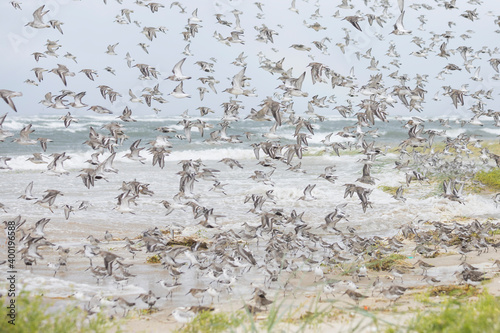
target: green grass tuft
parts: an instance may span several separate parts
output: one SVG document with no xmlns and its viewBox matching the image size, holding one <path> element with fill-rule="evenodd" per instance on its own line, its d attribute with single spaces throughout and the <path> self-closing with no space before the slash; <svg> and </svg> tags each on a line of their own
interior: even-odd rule
<svg viewBox="0 0 500 333">
<path fill-rule="evenodd" d="M 395 266 L 404 266 L 408 265 L 404 260 L 408 258 L 404 255 L 398 254 L 391 254 L 380 259 L 372 259 L 366 263 L 366 268 L 377 271 L 389 271 Z"/>
<path fill-rule="evenodd" d="M 493 190 L 497 190 L 500 189 L 500 168 L 495 168 L 488 171 L 480 171 L 476 173 L 475 178 L 477 180 L 488 187 Z"/>
<path fill-rule="evenodd" d="M 377 187 L 384 192 L 393 195 L 395 195 L 397 190 L 400 187 L 398 186 L 391 186 L 381 185 Z"/>
<path fill-rule="evenodd" d="M 147 257 L 146 260 L 146 262 L 150 264 L 154 264 L 161 263 L 161 259 L 158 254 L 155 254 L 155 255 Z"/>
<path fill-rule="evenodd" d="M 431 296 L 441 296 L 462 297 L 467 297 L 476 296 L 481 292 L 477 287 L 465 284 L 467 285 L 446 285 L 434 286 L 429 292 Z"/>
<path fill-rule="evenodd" d="M 497 298 L 485 292 L 481 295 L 477 301 L 467 303 L 451 299 L 446 300 L 439 311 L 425 312 L 418 315 L 409 323 L 408 332 L 465 332 L 469 333 L 478 332 L 486 333 L 493 332 L 500 332 L 500 299 Z"/>
<path fill-rule="evenodd" d="M 118 331 L 117 327 L 118 323 L 110 320 L 104 315 L 99 313 L 89 319 L 85 311 L 75 306 L 68 306 L 62 309 L 50 309 L 51 305 L 45 301 L 41 296 L 33 296 L 23 292 L 15 297 L 16 312 L 15 325 L 8 324 L 8 310 L 6 305 L 11 301 L 8 299 L 1 302 L 0 313 L 0 317 L 3 322 L 0 325 L 0 333 L 18 333 L 41 332 L 62 333 L 73 332 L 77 333 Z"/>
<path fill-rule="evenodd" d="M 204 250 L 208 249 L 209 244 L 208 244 L 206 240 L 204 240 L 199 237 L 176 237 L 176 238 L 167 242 L 167 245 L 174 246 L 178 245 L 182 246 L 191 247 L 197 244 L 198 244 L 198 248 Z M 197 235 L 201 237 L 201 232 Z"/>
<path fill-rule="evenodd" d="M 231 313 L 220 312 L 202 311 L 188 324 L 177 331 L 179 333 L 193 333 L 202 332 L 213 333 L 233 331 L 244 323 L 245 315 L 242 311 Z"/>
</svg>

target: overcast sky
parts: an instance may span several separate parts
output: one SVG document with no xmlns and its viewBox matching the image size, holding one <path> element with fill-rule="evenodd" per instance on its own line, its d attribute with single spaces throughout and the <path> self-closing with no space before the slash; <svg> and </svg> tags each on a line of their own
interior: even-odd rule
<svg viewBox="0 0 500 333">
<path fill-rule="evenodd" d="M 170 1 L 157 0 L 162 6 L 156 12 L 133 1 L 95 0 L 52 0 L 48 1 L 24 1 L 21 5 L 22 10 L 16 9 L 6 0 L 0 4 L 2 14 L 0 48 L 3 52 L 0 68 L 1 81 L 0 88 L 23 92 L 23 96 L 14 98 L 19 114 L 47 114 L 62 115 L 69 111 L 76 115 L 93 114 L 88 108 L 52 109 L 39 103 L 48 91 L 57 96 L 64 88 L 76 93 L 87 91 L 82 101 L 90 106 L 100 105 L 120 115 L 125 106 L 129 106 L 135 115 L 154 115 L 153 107 L 161 109 L 160 116 L 179 115 L 187 109 L 192 116 L 200 116 L 197 107 L 206 106 L 221 114 L 221 103 L 235 97 L 223 90 L 231 87 L 231 79 L 243 68 L 231 64 L 240 53 L 245 52 L 248 89 L 255 89 L 256 97 L 238 96 L 245 107 L 241 114 L 242 118 L 269 96 L 281 93 L 279 75 L 270 73 L 260 68 L 259 55 L 275 62 L 285 57 L 283 69 L 293 68 L 293 78 L 307 72 L 302 89 L 309 97 L 294 97 L 294 109 L 297 114 L 304 112 L 312 96 L 335 96 L 335 102 L 315 112 L 327 116 L 340 116 L 333 107 L 346 104 L 349 98 L 355 106 L 366 96 L 359 94 L 359 88 L 367 83 L 370 76 L 381 73 L 388 93 L 400 82 L 388 76 L 398 70 L 398 75 L 408 74 L 407 87 L 416 88 L 415 74 L 428 75 L 423 113 L 411 112 L 399 102 L 387 111 L 392 115 L 452 116 L 467 117 L 474 98 L 467 96 L 465 105 L 455 109 L 449 96 L 443 96 L 442 85 L 458 89 L 464 84 L 468 84 L 469 95 L 481 89 L 493 91 L 492 96 L 496 98 L 500 84 L 490 63 L 490 58 L 500 58 L 498 53 L 475 53 L 481 50 L 494 51 L 498 45 L 500 27 L 495 21 L 500 13 L 498 0 L 484 0 L 481 6 L 474 1 L 457 0 L 457 8 L 445 9 L 443 1 L 405 1 L 404 27 L 413 31 L 408 35 L 397 36 L 390 33 L 400 13 L 397 1 L 350 1 L 355 7 L 351 9 L 338 8 L 342 1 L 296 0 L 297 12 L 290 10 L 293 1 L 262 1 L 262 11 L 253 1 L 207 0 L 180 1 L 184 13 Z M 312 84 L 309 62 L 321 62 L 333 72 L 347 76 L 353 66 L 358 89 L 331 86 L 329 82 Z M 169 95 L 178 83 L 166 79 L 172 72 L 173 66 L 184 57 L 183 73 L 193 78 L 184 81 L 184 90 L 192 98 L 177 99 Z M 167 104 L 154 103 L 151 107 L 130 101 L 129 88 L 139 97 L 145 87 L 152 87 L 158 84 Z M 33 19 L 33 12 L 43 4 L 48 11 L 42 21 L 59 20 L 64 34 L 53 28 L 35 29 L 25 25 Z M 58 64 L 66 65 L 76 76 L 67 78 L 67 88 L 55 73 L 43 72 L 43 81 L 38 82 L 32 69 L 38 67 L 51 70 Z M 125 57 L 128 51 L 136 63 L 148 64 L 161 73 L 158 79 L 140 80 L 138 67 L 128 68 Z M 214 37 L 215 30 L 227 39 L 236 28 L 235 10 L 239 10 L 243 43 L 223 44 Z M 198 78 L 211 75 L 221 82 L 216 85 L 217 93 L 210 91 L 201 102 L 197 88 L 204 86 Z M 200 20 L 197 34 L 186 41 L 182 35 L 195 8 Z M 47 51 L 47 40 L 58 42 L 61 47 L 55 51 L 58 56 L 48 56 L 36 62 L 32 53 Z M 258 29 L 264 25 L 275 31 L 274 42 L 263 43 L 256 40 Z M 98 85 L 106 85 L 122 95 L 113 103 L 101 96 Z M 472 47 L 470 73 L 466 69 L 460 52 L 452 53 L 460 46 Z M 448 58 L 437 56 L 445 37 L 434 38 L 447 32 L 451 35 L 446 48 L 451 52 Z M 158 31 L 152 42 L 141 33 L 144 27 L 167 28 L 165 33 Z M 356 14 L 365 18 L 360 24 L 361 32 L 343 18 Z M 214 73 L 202 72 L 196 61 L 213 62 Z M 325 41 L 328 51 L 323 52 L 314 46 L 313 41 L 320 41 L 327 36 L 332 42 Z M 370 26 L 366 14 L 372 14 L 385 20 L 382 27 L 375 22 Z M 95 69 L 98 74 L 94 81 L 87 79 L 81 69 Z M 437 77 L 449 63 L 457 65 L 460 69 Z M 386 54 L 392 43 L 400 57 L 396 58 Z M 291 48 L 291 44 L 302 44 L 312 49 L 303 51 Z M 106 54 L 107 46 L 117 43 L 114 56 Z M 218 24 L 215 14 L 220 14 L 231 26 Z M 471 20 L 461 15 L 476 10 L 477 19 Z M 132 10 L 130 23 L 121 13 L 122 9 Z M 0 113 L 13 112 L 6 103 L 1 103 Z M 493 100 L 485 99 L 485 109 L 497 107 Z M 378 62 L 377 70 L 368 69 L 372 57 Z M 477 67 L 481 67 L 479 80 L 471 80 Z M 346 32 L 351 38 L 343 53 L 340 46 L 345 43 Z M 308 26 L 317 22 L 323 29 L 316 31 Z M 149 44 L 149 55 L 140 47 L 139 43 Z M 192 55 L 187 56 L 182 52 L 189 43 Z M 68 52 L 77 57 L 75 61 L 64 57 Z M 414 52 L 427 52 L 427 57 L 417 57 Z M 411 41 L 418 37 L 422 40 L 421 47 Z M 104 69 L 108 66 L 115 70 L 115 76 Z M 432 9 L 422 8 L 421 3 L 427 3 Z M 27 79 L 35 81 L 36 85 L 25 83 Z M 399 68 L 392 63 L 395 59 L 400 63 Z M 74 98 L 67 96 L 66 100 L 71 103 Z M 439 101 L 432 100 L 437 92 Z"/>
</svg>

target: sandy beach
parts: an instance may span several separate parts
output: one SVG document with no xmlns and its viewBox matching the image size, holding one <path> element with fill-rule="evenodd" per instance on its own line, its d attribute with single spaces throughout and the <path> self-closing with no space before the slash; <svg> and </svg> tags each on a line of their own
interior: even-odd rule
<svg viewBox="0 0 500 333">
<path fill-rule="evenodd" d="M 166 2 L 109 0 L 87 1 L 55 0 L 1 3 L 0 48 L 6 61 L 1 63 L 0 110 L 0 210 L 4 232 L 0 236 L 0 315 L 0 333 L 33 332 L 335 332 L 500 332 L 500 113 L 497 102 L 500 94 L 500 2 L 491 0 L 438 0 L 422 3 L 399 0 L 285 1 L 199 0 Z"/>
<path fill-rule="evenodd" d="M 330 267 L 325 270 L 325 281 L 337 281 L 338 289 L 332 294 L 325 293 L 324 288 L 326 282 L 320 281 L 314 283 L 315 277 L 313 272 L 303 272 L 289 281 L 292 286 L 287 288 L 286 296 L 283 297 L 283 289 L 278 286 L 268 293 L 277 305 L 281 319 L 272 330 L 290 332 L 300 330 L 307 332 L 371 332 L 391 328 L 406 327 L 409 321 L 419 313 L 437 311 L 444 300 L 454 298 L 464 302 L 474 301 L 485 289 L 491 295 L 500 296 L 500 268 L 493 263 L 500 258 L 500 254 L 493 249 L 480 255 L 475 252 L 469 253 L 465 262 L 486 273 L 484 281 L 475 286 L 458 280 L 453 274 L 461 270 L 463 259 L 453 248 L 432 258 L 427 258 L 414 252 L 416 244 L 405 239 L 404 246 L 398 254 L 408 257 L 398 262 L 398 266 L 407 269 L 402 280 L 395 278 L 387 271 L 368 270 L 368 276 L 359 278 L 357 291 L 368 297 L 360 301 L 359 306 L 344 293 L 345 289 L 341 285 L 343 281 L 353 281 L 352 276 L 342 274 L 340 267 Z M 185 328 L 186 326 L 175 321 L 171 314 L 172 309 L 166 308 L 148 315 L 131 314 L 122 327 L 127 332 L 162 332 Z M 381 294 L 380 290 L 396 284 L 408 288 L 404 294 L 393 304 Z M 216 312 L 225 312 L 230 313 L 236 309 L 241 309 L 244 301 L 251 299 L 251 294 L 245 300 L 233 300 L 224 304 L 211 303 Z M 433 266 L 428 271 L 428 275 L 440 280 L 440 282 L 424 282 L 421 268 L 411 268 L 420 259 Z M 265 331 L 270 309 L 253 316 L 259 331 Z M 304 326 L 304 317 L 313 312 L 329 314 L 319 315 L 317 320 Z M 374 291 L 373 283 L 378 277 L 383 284 Z M 236 331 L 246 331 L 241 328 Z M 500 240 L 498 236 L 494 240 Z"/>
<path fill-rule="evenodd" d="M 106 277 L 87 295 L 98 295 L 104 313 L 114 321 L 119 320 L 119 328 L 125 332 L 169 332 L 179 330 L 196 331 L 197 317 L 191 324 L 181 323 L 171 314 L 174 309 L 202 306 L 208 307 L 216 318 L 238 318 L 239 323 L 225 329 L 237 331 L 250 331 L 361 332 L 384 331 L 390 328 L 405 328 L 411 319 L 420 313 L 437 311 L 446 299 L 456 299 L 464 303 L 476 300 L 478 296 L 486 290 L 491 295 L 500 296 L 500 268 L 495 263 L 500 257 L 493 245 L 500 241 L 498 222 L 492 219 L 484 221 L 463 220 L 459 221 L 446 221 L 441 224 L 453 228 L 479 222 L 483 226 L 491 225 L 487 242 L 491 245 L 480 252 L 471 249 L 464 260 L 457 246 L 436 247 L 427 243 L 432 252 L 422 255 L 414 236 L 405 238 L 401 231 L 394 239 L 401 242 L 399 250 L 383 256 L 378 249 L 357 259 L 335 264 L 322 264 L 323 278 L 319 277 L 312 265 L 304 265 L 293 272 L 281 271 L 274 281 L 268 282 L 254 272 L 244 279 L 245 272 L 235 269 L 233 273 L 241 280 L 241 286 L 233 286 L 233 290 L 224 289 L 216 283 L 206 283 L 206 277 L 197 273 L 187 273 L 178 281 L 182 284 L 186 278 L 199 279 L 198 285 L 206 288 L 212 286 L 220 291 L 220 295 L 214 298 L 209 295 L 196 299 L 187 293 L 187 288 L 181 286 L 173 292 L 173 298 L 165 297 L 166 292 L 156 285 L 150 285 L 158 299 L 151 309 L 135 297 L 142 287 L 140 274 L 146 274 L 149 281 L 166 277 L 166 271 L 162 264 L 149 263 L 154 253 L 136 252 L 134 259 L 124 248 L 125 242 L 119 236 L 99 245 L 102 250 L 112 250 L 127 262 L 135 264 L 130 273 L 139 273 L 123 286 L 117 285 L 111 277 Z M 83 301 L 76 296 L 71 283 L 61 286 L 75 274 L 82 274 L 81 281 L 86 282 L 88 259 L 76 254 L 68 265 L 69 271 L 60 269 L 52 279 L 53 270 L 46 266 L 35 266 L 36 277 L 28 271 L 21 271 L 20 278 L 21 288 L 43 296 L 44 300 L 58 308 L 70 305 L 86 308 L 86 303 L 96 302 L 93 297 Z M 484 274 L 480 282 L 464 281 L 458 273 L 464 270 L 464 262 L 471 265 Z M 394 303 L 386 297 L 382 291 L 394 286 L 407 288 Z M 436 235 L 435 223 L 421 222 L 417 229 L 423 234 Z M 255 290 L 265 290 L 266 298 L 273 303 L 264 307 L 256 303 Z M 40 252 L 48 262 L 57 260 L 52 248 L 40 248 Z M 112 301 L 120 294 L 123 298 L 136 304 L 131 307 L 122 308 Z M 350 298 L 347 293 L 350 289 L 364 296 L 359 302 Z M 260 308 L 252 314 L 244 309 L 244 304 Z M 403 271 L 402 277 L 393 275 L 393 266 Z M 420 260 L 431 266 L 426 271 L 418 266 Z M 189 237 L 178 236 L 178 243 L 192 241 Z M 379 246 L 383 248 L 389 244 L 386 239 L 379 239 Z M 60 284 L 56 290 L 50 286 Z M 47 276 L 42 281 L 38 276 Z M 181 249 L 182 245 L 171 245 Z"/>
</svg>

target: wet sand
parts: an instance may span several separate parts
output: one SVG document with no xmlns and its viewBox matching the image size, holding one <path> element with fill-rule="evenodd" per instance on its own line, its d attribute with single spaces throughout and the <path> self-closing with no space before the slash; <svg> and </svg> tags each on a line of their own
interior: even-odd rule
<svg viewBox="0 0 500 333">
<path fill-rule="evenodd" d="M 274 306 L 278 307 L 279 324 L 275 327 L 288 331 L 295 331 L 304 325 L 304 318 L 312 312 L 329 312 L 315 321 L 316 325 L 307 325 L 305 331 L 320 331 L 343 332 L 355 329 L 362 332 L 371 331 L 385 322 L 395 325 L 404 325 L 419 312 L 431 309 L 439 304 L 446 296 L 430 296 L 425 303 L 421 301 L 433 288 L 445 290 L 449 286 L 467 287 L 454 274 L 463 269 L 460 265 L 463 261 L 455 246 L 449 246 L 447 252 L 440 248 L 437 255 L 427 258 L 414 251 L 417 245 L 413 240 L 397 237 L 404 245 L 397 253 L 402 259 L 395 265 L 404 270 L 403 282 L 399 277 L 393 277 L 389 271 L 367 270 L 367 276 L 352 275 L 353 262 L 333 265 L 321 265 L 325 275 L 321 280 L 314 274 L 312 266 L 304 265 L 294 273 L 282 272 L 275 281 L 265 285 L 263 270 L 254 268 L 249 273 L 235 269 L 234 273 L 239 280 L 230 291 L 219 286 L 221 293 L 219 299 L 206 295 L 201 300 L 186 294 L 190 288 L 205 288 L 218 285 L 210 281 L 196 269 L 187 269 L 179 281 L 184 285 L 173 291 L 173 297 L 165 297 L 167 292 L 156 283 L 160 279 L 173 281 L 161 264 L 146 263 L 156 253 L 147 253 L 144 247 L 133 257 L 125 248 L 122 232 L 118 232 L 113 240 L 99 243 L 101 250 L 110 251 L 122 257 L 124 262 L 135 264 L 129 269 L 133 275 L 125 285 L 121 286 L 108 276 L 98 284 L 87 270 L 90 260 L 75 252 L 82 248 L 78 235 L 66 244 L 71 252 L 67 271 L 61 268 L 53 278 L 54 269 L 48 267 L 47 262 L 57 262 L 57 253 L 51 247 L 42 247 L 38 250 L 45 259 L 33 268 L 33 272 L 19 269 L 20 288 L 43 295 L 49 301 L 55 301 L 57 306 L 72 305 L 84 306 L 85 302 L 78 300 L 74 294 L 76 290 L 110 300 L 118 295 L 136 304 L 121 321 L 121 329 L 127 332 L 158 332 L 173 331 L 185 325 L 177 322 L 171 314 L 176 307 L 201 305 L 213 307 L 216 312 L 233 313 L 242 309 L 244 304 L 255 305 L 253 292 L 256 287 L 266 290 L 267 298 L 274 301 L 273 305 L 261 307 L 263 311 L 247 317 L 247 326 L 252 316 L 258 328 L 265 323 Z M 478 255 L 477 250 L 467 253 L 466 262 L 485 272 L 485 280 L 477 286 L 478 291 L 474 293 L 474 286 L 469 290 L 472 296 L 463 298 L 465 302 L 484 289 L 493 295 L 500 296 L 500 269 L 494 265 L 495 260 L 500 259 L 500 253 L 490 246 L 489 251 Z M 393 305 L 379 291 L 394 285 L 404 286 L 408 289 Z M 152 291 L 159 297 L 150 314 L 146 304 L 137 299 L 138 294 Z M 349 281 L 354 281 L 357 287 L 356 292 L 368 297 L 359 301 L 359 306 L 345 294 Z M 422 268 L 412 266 L 420 259 L 433 266 L 426 274 L 441 281 L 434 283 L 424 281 Z M 116 318 L 122 316 L 124 309 L 108 307 L 106 313 Z M 324 285 L 333 282 L 334 288 L 332 293 L 324 291 Z M 500 242 L 500 235 L 491 235 L 490 242 Z M 51 239 L 53 241 L 64 234 L 53 231 Z M 102 265 L 102 258 L 98 256 L 94 259 L 94 265 Z M 374 289 L 373 285 L 377 278 L 382 283 Z M 370 258 L 366 255 L 364 263 L 368 266 Z M 459 221 L 463 225 L 473 221 Z M 378 318 L 375 323 L 371 317 Z M 127 234 L 130 239 L 135 235 Z M 183 237 L 177 236 L 180 242 Z"/>
<path fill-rule="evenodd" d="M 407 258 L 397 262 L 397 266 L 404 271 L 403 280 L 393 277 L 390 272 L 369 269 L 366 277 L 356 277 L 345 272 L 351 267 L 349 263 L 333 266 L 323 266 L 324 278 L 319 280 L 312 271 L 305 267 L 294 276 L 289 273 L 282 273 L 276 282 L 272 282 L 266 290 L 268 299 L 274 300 L 274 304 L 279 307 L 278 311 L 281 322 L 277 327 L 286 331 L 296 331 L 304 322 L 300 319 L 308 315 L 308 311 L 327 311 L 331 314 L 317 321 L 315 325 L 306 326 L 306 331 L 334 331 L 343 332 L 355 329 L 361 332 L 367 332 L 385 326 L 384 322 L 394 325 L 404 325 L 419 312 L 432 309 L 445 299 L 446 289 L 458 287 L 473 296 L 463 298 L 464 302 L 475 298 L 476 295 L 486 288 L 491 295 L 500 296 L 500 270 L 493 262 L 500 258 L 500 254 L 490 247 L 488 252 L 478 254 L 476 250 L 468 253 L 465 261 L 485 273 L 484 281 L 475 286 L 469 286 L 458 279 L 455 273 L 462 270 L 462 257 L 453 246 L 446 252 L 442 249 L 433 257 L 425 257 L 415 252 L 416 242 L 401 239 L 404 247 L 397 253 Z M 184 324 L 178 323 L 171 315 L 172 310 L 179 306 L 188 306 L 200 304 L 189 295 L 185 296 L 185 287 L 175 293 L 181 297 L 174 297 L 174 301 L 164 302 L 150 314 L 131 311 L 122 328 L 126 332 L 159 332 L 170 331 L 181 328 Z M 247 287 L 231 294 L 222 294 L 219 301 L 210 300 L 210 296 L 205 297 L 202 304 L 213 307 L 216 312 L 232 313 L 236 310 L 241 310 L 244 304 L 254 305 L 253 290 Z M 392 304 L 380 291 L 393 285 L 398 285 L 408 288 L 402 297 Z M 358 287 L 356 291 L 368 297 L 359 302 L 359 306 L 345 294 L 348 281 L 354 281 Z M 425 282 L 422 268 L 413 266 L 420 259 L 435 267 L 427 269 L 427 276 L 435 278 L 440 282 Z M 264 325 L 273 304 L 253 316 L 257 325 Z M 325 283 L 335 283 L 333 294 L 324 291 Z M 495 235 L 489 240 L 497 243 L 500 239 L 500 235 Z M 381 283 L 374 289 L 373 285 L 377 277 Z M 421 302 L 426 296 L 430 295 L 426 302 Z M 377 322 L 373 321 L 372 316 L 377 317 Z M 263 287 L 258 282 L 255 286 Z"/>
<path fill-rule="evenodd" d="M 405 247 L 400 253 L 412 258 L 404 261 L 409 266 L 421 259 L 436 267 L 428 269 L 428 275 L 438 278 L 441 282 L 430 284 L 422 280 L 422 268 L 409 269 L 402 280 L 394 278 L 387 272 L 368 271 L 370 278 L 362 278 L 356 283 L 359 287 L 358 292 L 369 297 L 359 302 L 359 307 L 346 295 L 341 287 L 333 295 L 323 292 L 324 281 L 313 283 L 315 274 L 305 272 L 301 278 L 292 279 L 294 290 L 293 297 L 290 290 L 284 298 L 279 287 L 274 290 L 277 303 L 281 303 L 279 311 L 288 322 L 282 322 L 275 327 L 287 331 L 295 331 L 301 327 L 300 318 L 312 309 L 326 310 L 332 304 L 335 309 L 330 317 L 319 320 L 319 324 L 308 327 L 304 331 L 348 332 L 356 328 L 356 332 L 372 332 L 385 326 L 384 322 L 394 325 L 404 325 L 419 312 L 436 308 L 447 296 L 430 296 L 428 300 L 434 305 L 420 301 L 424 294 L 433 291 L 445 290 L 449 286 L 468 287 L 464 284 L 460 284 L 453 274 L 460 269 L 461 256 L 452 249 L 434 258 L 426 258 L 412 253 L 416 243 L 405 241 Z M 177 323 L 171 315 L 172 308 L 162 308 L 157 312 L 147 315 L 132 315 L 121 328 L 126 332 L 164 332 L 182 328 L 183 324 Z M 479 292 L 486 288 L 491 295 L 500 296 L 500 269 L 492 263 L 500 258 L 500 254 L 491 249 L 488 253 L 484 253 L 479 256 L 474 252 L 467 256 L 466 262 L 485 272 L 485 281 L 477 286 Z M 394 305 L 376 290 L 372 296 L 372 285 L 378 275 L 383 284 L 382 288 L 396 284 L 408 288 L 404 294 Z M 214 311 L 229 312 L 242 308 L 243 301 L 233 300 L 232 302 L 220 305 L 213 303 Z M 350 276 L 338 275 L 339 269 L 335 268 L 324 276 L 330 280 L 353 280 Z M 264 325 L 270 310 L 254 315 L 255 323 Z M 464 302 L 477 298 L 472 296 L 463 298 Z M 370 316 L 375 316 L 377 320 L 376 324 Z M 270 292 L 268 298 L 274 299 Z M 244 301 L 251 299 L 250 295 Z"/>
</svg>

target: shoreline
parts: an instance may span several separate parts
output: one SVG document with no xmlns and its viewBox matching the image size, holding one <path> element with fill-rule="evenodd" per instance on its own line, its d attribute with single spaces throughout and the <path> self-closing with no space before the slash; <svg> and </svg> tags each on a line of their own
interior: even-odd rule
<svg viewBox="0 0 500 333">
<path fill-rule="evenodd" d="M 331 331 L 344 332 L 346 328 L 361 322 L 365 328 L 356 331 L 362 332 L 369 331 L 384 322 L 403 326 L 420 311 L 435 309 L 450 295 L 457 294 L 460 301 L 468 302 L 486 289 L 492 296 L 500 296 L 500 268 L 493 265 L 500 256 L 490 244 L 487 252 L 478 255 L 475 249 L 467 253 L 466 262 L 485 272 L 485 280 L 467 289 L 455 273 L 463 269 L 459 247 L 453 245 L 440 247 L 428 245 L 434 253 L 423 255 L 418 253 L 418 246 L 423 244 L 415 242 L 415 235 L 405 239 L 400 232 L 398 237 L 378 239 L 378 245 L 371 251 L 372 255 L 364 254 L 364 260 L 341 262 L 320 265 L 324 275 L 321 280 L 314 271 L 316 264 L 305 265 L 292 272 L 283 272 L 277 275 L 277 280 L 268 284 L 256 275 L 234 271 L 240 281 L 250 281 L 242 276 L 255 279 L 248 285 L 230 294 L 220 291 L 220 302 L 206 294 L 202 300 L 186 295 L 186 288 L 177 291 L 173 302 L 165 297 L 165 292 L 154 290 L 159 299 L 152 313 L 148 314 L 146 305 L 134 296 L 141 292 L 141 288 L 132 289 L 129 283 L 121 290 L 110 281 L 101 283 L 91 294 L 100 295 L 108 303 L 107 314 L 119 318 L 124 310 L 114 304 L 112 295 L 119 296 L 137 304 L 129 310 L 120 327 L 123 332 L 151 332 L 172 331 L 188 327 L 174 319 L 171 312 L 182 305 L 187 307 L 200 305 L 213 307 L 216 318 L 231 318 L 235 316 L 243 321 L 242 325 L 255 325 L 260 332 L 262 325 L 268 325 L 271 314 L 276 314 L 277 322 L 271 324 L 286 330 L 320 331 L 327 328 Z M 469 219 L 467 223 L 454 221 L 421 223 L 418 227 L 420 237 L 436 238 L 438 227 L 465 228 L 478 225 L 477 220 Z M 159 274 L 164 278 L 166 273 L 160 264 L 146 264 L 145 260 L 155 254 L 142 251 L 132 260 L 141 274 Z M 50 284 L 39 291 L 48 302 L 78 304 L 81 308 L 85 303 L 76 301 L 75 297 L 67 294 L 71 288 L 69 283 L 67 290 L 60 290 L 57 295 L 50 295 Z M 490 226 L 491 234 L 487 238 L 491 245 L 500 242 L 500 224 L 490 217 L 478 224 L 482 227 Z M 396 285 L 408 288 L 394 305 L 380 291 Z M 101 249 L 112 250 L 118 255 L 125 256 L 124 240 L 114 238 L 105 246 L 101 243 Z M 435 267 L 427 269 L 427 276 L 437 278 L 440 282 L 423 281 L 423 268 L 411 268 L 420 260 Z M 266 298 L 274 302 L 266 307 L 256 304 L 255 288 L 265 290 Z M 244 304 L 260 307 L 263 311 L 253 315 L 241 311 Z M 360 300 L 358 305 L 345 293 L 351 289 L 367 297 Z M 393 241 L 401 243 L 400 250 L 385 254 L 381 254 Z M 404 268 L 403 281 L 389 270 L 393 266 Z M 72 268 L 83 272 L 87 258 L 80 257 L 78 265 L 72 264 Z M 199 283 L 201 287 L 216 286 L 216 283 L 209 283 L 204 276 Z M 42 251 L 47 260 L 52 260 L 50 251 Z M 442 292 L 443 296 L 431 296 L 433 290 Z M 110 294 L 103 294 L 101 289 L 112 288 Z M 331 284 L 333 291 L 325 290 L 326 284 Z M 26 289 L 38 293 L 33 285 Z M 380 272 L 369 267 L 384 267 Z M 354 282 L 358 288 L 350 287 L 350 281 Z M 378 277 L 380 284 L 372 287 Z M 33 275 L 29 281 L 36 281 Z M 60 281 L 57 276 L 53 283 Z M 25 277 L 30 277 L 31 273 L 26 273 Z M 362 266 L 368 267 L 365 273 Z M 67 273 L 57 272 L 61 276 Z M 131 285 L 137 280 L 131 279 Z M 374 262 L 376 256 L 381 258 Z M 45 273 L 50 271 L 46 266 Z"/>
<path fill-rule="evenodd" d="M 407 267 L 421 260 L 434 266 L 428 270 L 428 276 L 440 277 L 442 271 L 447 273 L 441 276 L 441 282 L 433 283 L 422 281 L 422 269 L 408 269 L 408 273 L 404 275 L 403 283 L 392 277 L 389 272 L 368 270 L 369 279 L 363 276 L 357 283 L 356 291 L 368 297 L 360 301 L 359 307 L 341 290 L 335 292 L 335 298 L 323 291 L 325 282 L 309 283 L 314 280 L 314 272 L 304 272 L 304 285 L 295 285 L 294 297 L 289 295 L 284 298 L 280 296 L 276 298 L 275 303 L 280 303 L 277 307 L 254 316 L 256 325 L 265 325 L 270 312 L 276 311 L 283 317 L 276 327 L 291 332 L 301 327 L 306 332 L 323 331 L 327 329 L 332 332 L 345 332 L 357 325 L 363 325 L 355 332 L 368 332 L 382 327 L 391 328 L 405 327 L 409 321 L 419 313 L 438 310 L 441 304 L 450 298 L 466 303 L 474 300 L 486 290 L 491 296 L 500 297 L 500 268 L 493 265 L 494 261 L 500 258 L 500 254 L 491 249 L 489 253 L 484 253 L 478 256 L 474 253 L 468 256 L 466 262 L 485 272 L 485 281 L 476 286 L 461 283 L 449 277 L 448 273 L 460 270 L 461 256 L 452 249 L 433 258 L 427 258 L 417 254 L 415 257 L 413 250 L 417 244 L 412 241 L 404 241 L 404 249 L 399 252 L 410 258 L 403 260 Z M 151 332 L 172 331 L 186 326 L 175 321 L 169 310 L 163 309 L 150 315 L 128 318 L 122 328 L 125 332 Z M 394 305 L 390 305 L 391 301 L 376 291 L 371 297 L 372 285 L 377 277 L 383 282 L 381 289 L 396 285 L 408 288 Z M 242 308 L 242 301 L 233 301 L 229 304 L 215 305 L 215 313 L 231 313 L 235 311 L 227 311 L 232 307 Z M 336 268 L 332 273 L 325 274 L 329 281 L 338 281 L 337 286 L 344 281 L 353 281 L 352 277 L 335 274 L 340 270 Z M 304 318 L 315 315 L 318 319 L 302 327 L 308 321 Z M 335 315 L 325 316 L 325 310 L 332 311 Z M 277 295 L 282 293 L 278 290 L 273 290 Z M 494 240 L 499 241 L 500 237 L 496 236 Z M 238 329 L 235 331 L 247 331 Z"/>
</svg>

